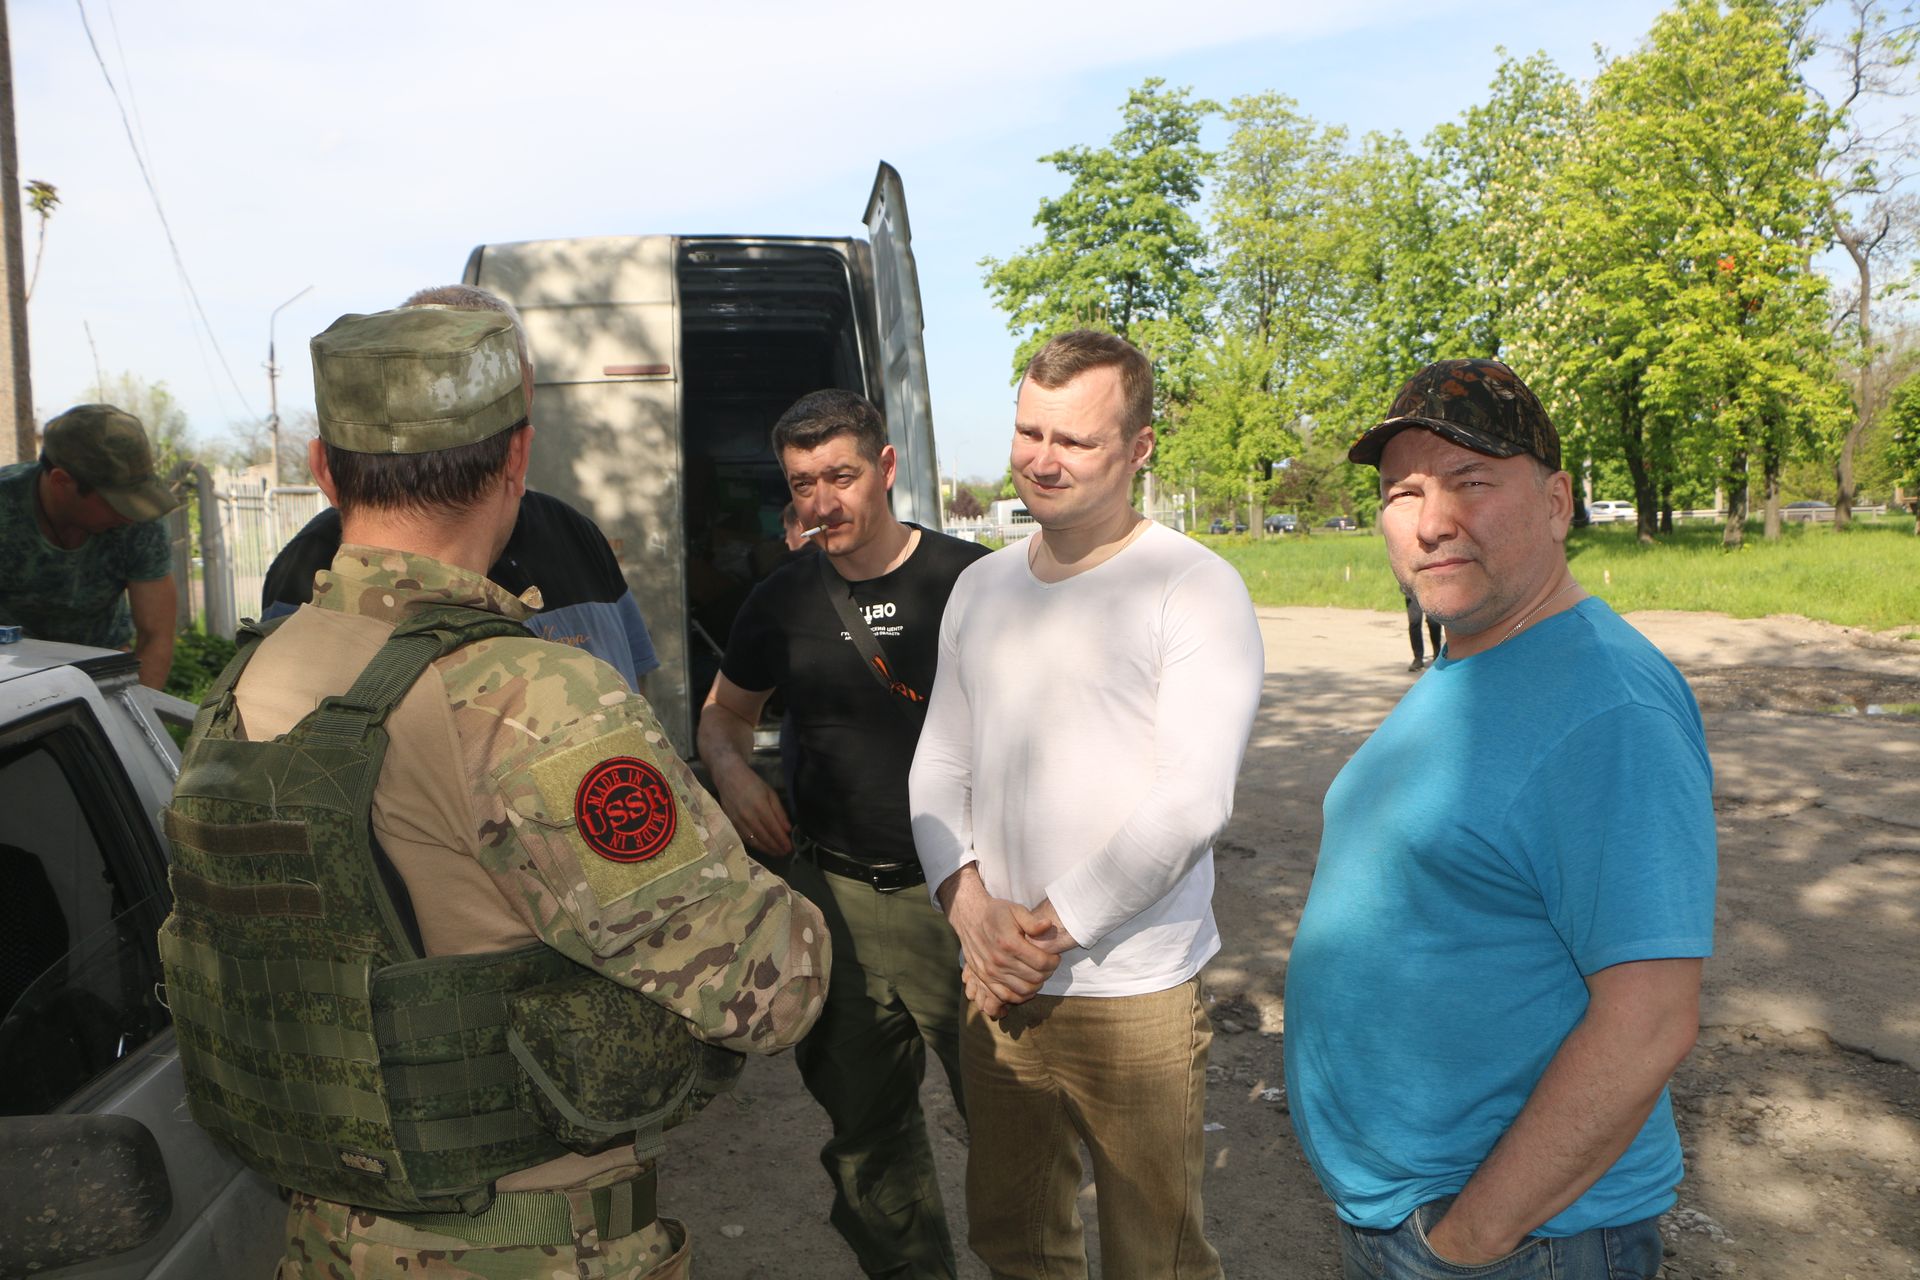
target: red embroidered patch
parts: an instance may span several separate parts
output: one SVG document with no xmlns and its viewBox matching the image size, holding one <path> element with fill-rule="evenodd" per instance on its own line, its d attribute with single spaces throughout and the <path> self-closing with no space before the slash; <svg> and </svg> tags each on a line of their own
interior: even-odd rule
<svg viewBox="0 0 1920 1280">
<path fill-rule="evenodd" d="M 677 827 L 677 811 L 672 790 L 661 772 L 645 761 L 631 756 L 607 759 L 589 771 L 578 786 L 573 808 L 580 836 L 594 852 L 611 861 L 629 863 L 645 861 L 657 855 L 671 843 Z"/>
</svg>

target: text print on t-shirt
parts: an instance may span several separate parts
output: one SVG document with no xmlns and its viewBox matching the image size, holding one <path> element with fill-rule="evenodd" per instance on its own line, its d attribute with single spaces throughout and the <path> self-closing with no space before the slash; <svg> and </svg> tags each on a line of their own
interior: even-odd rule
<svg viewBox="0 0 1920 1280">
<path fill-rule="evenodd" d="M 896 617 L 897 607 L 893 601 L 855 605 L 874 635 L 885 637 L 897 637 L 904 633 L 904 622 L 887 623 Z M 846 631 L 841 631 L 842 638 L 848 638 Z"/>
</svg>

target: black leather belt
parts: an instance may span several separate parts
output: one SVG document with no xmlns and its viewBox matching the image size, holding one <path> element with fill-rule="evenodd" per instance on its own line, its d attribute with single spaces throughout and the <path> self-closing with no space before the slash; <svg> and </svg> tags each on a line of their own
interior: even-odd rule
<svg viewBox="0 0 1920 1280">
<path fill-rule="evenodd" d="M 823 845 L 795 830 L 793 837 L 796 852 L 826 872 L 866 883 L 878 892 L 890 893 L 925 884 L 925 872 L 919 863 L 865 863 Z"/>
</svg>

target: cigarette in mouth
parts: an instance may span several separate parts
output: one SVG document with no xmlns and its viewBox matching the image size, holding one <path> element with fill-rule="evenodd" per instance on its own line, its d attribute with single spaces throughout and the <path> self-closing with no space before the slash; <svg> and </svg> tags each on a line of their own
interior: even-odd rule
<svg viewBox="0 0 1920 1280">
<path fill-rule="evenodd" d="M 798 536 L 805 538 L 811 537 L 822 532 L 827 526 L 821 525 L 802 531 Z"/>
</svg>

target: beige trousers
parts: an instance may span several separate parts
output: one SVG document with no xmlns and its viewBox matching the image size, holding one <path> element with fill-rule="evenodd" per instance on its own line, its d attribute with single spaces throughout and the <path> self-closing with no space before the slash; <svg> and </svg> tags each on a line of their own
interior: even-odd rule
<svg viewBox="0 0 1920 1280">
<path fill-rule="evenodd" d="M 1076 1199 L 1082 1170 L 1078 1144 L 1084 1141 L 1093 1162 L 1104 1280 L 1210 1280 L 1223 1275 L 1217 1255 L 1204 1238 L 1201 1187 L 1204 1168 L 1203 1120 L 1206 1058 L 1212 1035 L 1196 978 L 1161 992 L 1125 997 L 1036 997 L 996 1024 L 969 1006 L 961 1040 L 971 1137 L 966 1185 L 971 1246 L 998 1279 L 1015 1280 L 1084 1280 L 1089 1271 Z"/>
</svg>

